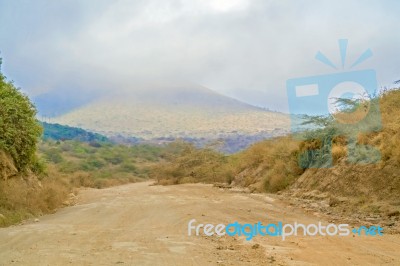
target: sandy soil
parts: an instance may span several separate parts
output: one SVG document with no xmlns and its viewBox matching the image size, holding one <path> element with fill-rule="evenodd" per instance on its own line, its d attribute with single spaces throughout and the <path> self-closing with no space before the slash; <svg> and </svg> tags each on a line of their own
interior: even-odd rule
<svg viewBox="0 0 400 266">
<path fill-rule="evenodd" d="M 21 225 L 0 229 L 0 265 L 236 265 L 400 265 L 400 235 L 386 235 L 379 237 L 353 236 L 341 237 L 290 237 L 284 241 L 277 237 L 257 237 L 247 242 L 244 237 L 188 236 L 187 227 L 189 220 L 194 219 L 199 223 L 227 224 L 234 221 L 254 223 L 260 221 L 264 223 L 281 221 L 287 223 L 296 221 L 306 223 L 328 222 L 316 214 L 311 214 L 288 204 L 273 195 L 240 193 L 239 191 L 225 190 L 207 185 L 193 184 L 174 186 L 153 186 L 148 182 L 144 182 L 99 190 L 87 189 L 80 191 L 78 205 L 65 208 L 54 214 L 41 217 L 39 222 L 31 222 Z"/>
</svg>

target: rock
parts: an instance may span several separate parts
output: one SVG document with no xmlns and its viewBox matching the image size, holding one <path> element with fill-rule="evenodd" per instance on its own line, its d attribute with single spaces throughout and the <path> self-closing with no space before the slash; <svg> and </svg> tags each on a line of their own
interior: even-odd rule
<svg viewBox="0 0 400 266">
<path fill-rule="evenodd" d="M 13 162 L 13 160 L 11 156 L 3 151 L 4 150 L 0 150 L 0 178 L 4 180 L 6 180 L 14 176 L 18 173 L 18 171 Z"/>
<path fill-rule="evenodd" d="M 40 219 L 36 218 L 35 217 L 34 222 L 39 222 L 39 220 Z"/>
<path fill-rule="evenodd" d="M 214 183 L 214 185 L 212 186 L 219 188 L 224 188 L 226 189 L 231 188 L 233 187 L 229 184 L 225 183 Z"/>
<path fill-rule="evenodd" d="M 389 217 L 396 216 L 400 216 L 400 211 L 396 210 L 394 211 L 392 211 L 388 212 L 387 216 Z"/>
</svg>

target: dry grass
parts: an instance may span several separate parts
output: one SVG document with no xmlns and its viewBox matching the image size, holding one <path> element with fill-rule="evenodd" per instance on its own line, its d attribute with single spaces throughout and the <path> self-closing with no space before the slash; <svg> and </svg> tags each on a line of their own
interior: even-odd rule
<svg viewBox="0 0 400 266">
<path fill-rule="evenodd" d="M 180 151 L 179 153 L 154 167 L 151 172 L 150 177 L 157 180 L 158 183 L 166 185 L 171 184 L 191 183 L 202 182 L 208 183 L 221 182 L 227 182 L 229 175 L 228 163 L 226 158 L 227 157 L 210 149 L 198 149 L 190 144 L 181 143 Z"/>
<path fill-rule="evenodd" d="M 296 189 L 300 189 L 305 192 L 312 190 L 323 192 L 335 197 L 339 197 L 347 199 L 345 202 L 335 202 L 334 207 L 338 209 L 338 212 L 345 210 L 351 213 L 361 212 L 370 215 L 378 213 L 384 214 L 400 210 L 398 202 L 398 196 L 400 193 L 400 89 L 386 92 L 380 96 L 380 109 L 382 120 L 382 128 L 380 131 L 367 134 L 358 134 L 357 139 L 358 144 L 376 147 L 380 151 L 381 157 L 380 163 L 376 164 L 352 164 L 347 161 L 346 142 L 343 138 L 339 139 L 334 139 L 332 146 L 332 153 L 335 165 L 331 168 L 321 169 L 308 169 L 295 183 Z M 358 155 L 360 158 L 365 155 L 363 150 L 360 150 Z"/>
<path fill-rule="evenodd" d="M 283 137 L 265 141 L 255 144 L 248 149 L 240 153 L 228 157 L 208 149 L 197 149 L 189 145 L 176 157 L 172 158 L 166 162 L 158 165 L 152 172 L 152 177 L 158 180 L 158 183 L 164 185 L 201 182 L 210 183 L 221 183 L 219 182 L 234 183 L 241 186 L 250 187 L 254 191 L 264 191 L 275 192 L 283 189 L 292 183 L 303 171 L 298 166 L 296 155 L 299 143 L 288 137 Z"/>
<path fill-rule="evenodd" d="M 259 191 L 275 192 L 285 188 L 293 182 L 302 172 L 298 165 L 297 154 L 299 147 L 299 142 L 289 137 L 280 137 L 255 144 L 245 151 L 237 155 L 238 164 L 235 181 L 245 186 L 252 186 Z"/>
<path fill-rule="evenodd" d="M 334 145 L 333 144 L 331 153 L 332 151 L 333 164 L 337 164 L 339 161 L 341 159 L 347 156 L 347 150 L 346 146 L 338 145 Z"/>
<path fill-rule="evenodd" d="M 39 183 L 35 177 L 30 177 L 29 179 L 15 178 L 0 182 L 0 226 L 7 226 L 21 221 L 22 220 L 51 212 L 62 206 L 67 197 L 70 192 L 70 187 L 64 182 L 55 178 L 46 177 L 41 181 Z"/>
<path fill-rule="evenodd" d="M 94 176 L 88 172 L 80 171 L 68 174 L 59 172 L 53 165 L 49 165 L 47 175 L 40 180 L 36 176 L 23 177 L 16 177 L 0 181 L 0 227 L 7 226 L 20 222 L 23 220 L 39 216 L 47 213 L 51 213 L 67 204 L 69 194 L 77 188 L 84 187 L 102 188 L 136 182 L 140 179 L 129 176 L 114 178 L 99 178 Z"/>
<path fill-rule="evenodd" d="M 77 188 L 84 187 L 102 188 L 140 181 L 147 178 L 147 169 L 156 163 L 162 151 L 157 148 L 144 146 L 134 148 L 116 145 L 110 145 L 102 147 L 93 147 L 86 143 L 70 142 L 41 142 L 39 154 L 42 160 L 47 160 L 45 176 L 40 180 L 32 174 L 18 173 L 13 167 L 13 162 L 5 153 L 0 151 L 0 176 L 4 180 L 0 180 L 0 226 L 5 226 L 16 223 L 29 218 L 52 212 L 58 208 L 66 205 L 69 199 L 68 195 Z"/>
<path fill-rule="evenodd" d="M 274 192 L 284 189 L 294 183 L 305 171 L 298 166 L 299 155 L 308 150 L 320 149 L 324 144 L 319 138 L 306 141 L 296 141 L 289 137 L 280 137 L 255 144 L 246 150 L 237 154 L 228 157 L 224 160 L 206 159 L 199 160 L 202 151 L 192 151 L 158 166 L 157 171 L 159 183 L 164 184 L 173 184 L 189 182 L 227 182 L 246 187 L 251 187 L 252 190 Z M 357 139 L 358 144 L 366 144 L 377 147 L 381 153 L 382 160 L 380 165 L 370 166 L 352 165 L 347 162 L 348 152 L 348 141 L 345 137 L 333 135 L 331 146 L 327 150 L 332 152 L 333 164 L 337 166 L 332 169 L 313 169 L 314 172 L 307 170 L 308 181 L 297 185 L 303 187 L 312 184 L 313 188 L 330 189 L 334 195 L 351 195 L 356 191 L 355 196 L 368 192 L 378 191 L 376 195 L 380 193 L 385 196 L 390 194 L 382 184 L 391 184 L 392 191 L 398 191 L 398 178 L 400 162 L 400 90 L 393 90 L 380 95 L 380 110 L 382 117 L 382 131 L 365 134 L 358 134 Z M 360 118 L 365 110 L 363 106 L 355 112 L 355 116 L 346 117 L 352 121 Z M 369 156 L 366 150 L 360 149 L 357 155 L 361 161 Z M 340 173 L 344 173 L 343 182 L 333 183 L 339 172 L 334 169 L 340 169 Z M 210 173 L 219 171 L 216 179 Z M 203 156 L 209 156 L 209 154 L 203 152 Z M 209 162 L 219 162 L 213 165 Z M 378 178 L 368 178 L 372 175 Z M 359 185 L 360 191 L 356 189 Z M 380 170 L 385 167 L 385 171 Z M 366 186 L 361 183 L 366 182 Z M 365 187 L 365 191 L 360 190 Z M 383 180 L 386 176 L 387 180 Z"/>
</svg>

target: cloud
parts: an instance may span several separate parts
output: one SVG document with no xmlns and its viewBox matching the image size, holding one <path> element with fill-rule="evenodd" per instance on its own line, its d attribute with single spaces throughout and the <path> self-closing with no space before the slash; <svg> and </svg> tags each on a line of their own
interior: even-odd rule
<svg viewBox="0 0 400 266">
<path fill-rule="evenodd" d="M 190 0 L 86 1 L 0 1 L 0 45 L 6 74 L 32 95 L 52 89 L 66 90 L 70 88 L 92 90 L 138 89 L 143 83 L 158 81 L 196 83 L 254 104 L 277 110 L 286 111 L 285 81 L 290 78 L 333 72 L 312 58 L 319 49 L 336 62 L 340 60 L 337 43 L 338 38 L 349 38 L 349 60 L 353 60 L 368 47 L 374 51 L 374 57 L 361 67 L 376 68 L 380 84 L 387 84 L 399 78 L 398 64 L 400 39 L 395 36 L 400 20 L 396 11 L 400 7 L 396 1 L 294 1 L 234 0 Z"/>
</svg>

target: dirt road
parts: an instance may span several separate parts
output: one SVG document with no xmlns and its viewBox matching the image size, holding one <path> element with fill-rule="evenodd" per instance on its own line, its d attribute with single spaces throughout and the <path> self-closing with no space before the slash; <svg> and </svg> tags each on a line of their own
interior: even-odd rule
<svg viewBox="0 0 400 266">
<path fill-rule="evenodd" d="M 285 203 L 273 196 L 262 194 L 248 194 L 215 188 L 208 185 L 151 186 L 149 182 L 144 182 L 99 190 L 93 189 L 81 190 L 78 205 L 65 208 L 54 214 L 41 217 L 39 222 L 32 222 L 22 225 L 0 229 L 0 265 L 236 265 L 377 265 L 400 265 L 400 235 L 386 235 L 378 237 L 355 236 L 338 237 L 316 237 L 292 236 L 283 241 L 278 237 L 266 237 L 256 236 L 252 241 L 246 241 L 244 237 L 188 236 L 188 222 L 193 218 L 199 223 L 227 224 L 236 221 L 243 223 L 270 222 L 282 221 L 288 223 L 296 221 L 304 223 L 316 223 L 322 220 L 316 215 L 308 214 Z"/>
</svg>

